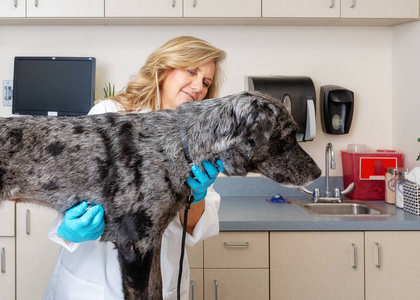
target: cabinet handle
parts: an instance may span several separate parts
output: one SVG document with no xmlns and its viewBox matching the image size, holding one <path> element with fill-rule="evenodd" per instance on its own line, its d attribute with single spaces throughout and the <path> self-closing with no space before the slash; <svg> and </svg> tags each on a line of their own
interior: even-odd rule
<svg viewBox="0 0 420 300">
<path fill-rule="evenodd" d="M 334 6 L 334 0 L 331 0 L 329 8 L 333 8 Z"/>
<path fill-rule="evenodd" d="M 26 218 L 25 216 L 26 224 L 26 234 L 29 235 L 30 235 L 30 212 L 28 208 L 26 211 Z"/>
<path fill-rule="evenodd" d="M 351 3 L 350 8 L 354 8 L 355 4 L 355 0 L 352 0 Z"/>
<path fill-rule="evenodd" d="M 196 0 L 193 0 L 193 7 L 196 7 Z"/>
<path fill-rule="evenodd" d="M 194 300 L 194 296 L 195 292 L 194 294 L 195 288 L 195 284 L 193 280 L 190 281 L 191 285 L 191 300 Z"/>
<path fill-rule="evenodd" d="M 1 249 L 1 273 L 5 273 L 5 249 L 3 246 Z"/>
<path fill-rule="evenodd" d="M 217 280 L 214 280 L 215 288 L 215 300 L 218 300 L 218 284 Z"/>
<path fill-rule="evenodd" d="M 224 242 L 224 245 L 227 247 L 248 247 L 249 245 L 249 243 L 248 242 L 240 243 L 234 243 Z"/>
<path fill-rule="evenodd" d="M 352 244 L 354 251 L 354 262 L 352 268 L 356 269 L 357 267 L 357 248 L 356 244 L 352 243 Z"/>
<path fill-rule="evenodd" d="M 14 0 L 14 7 L 17 8 L 17 0 Z"/>
<path fill-rule="evenodd" d="M 172 0 L 172 7 L 175 7 L 175 0 Z"/>
<path fill-rule="evenodd" d="M 378 263 L 376 265 L 377 268 L 380 268 L 381 266 L 381 245 L 379 243 L 375 242 L 376 246 L 377 244 L 378 252 Z"/>
<path fill-rule="evenodd" d="M 38 7 L 38 0 L 34 0 L 35 7 Z"/>
</svg>

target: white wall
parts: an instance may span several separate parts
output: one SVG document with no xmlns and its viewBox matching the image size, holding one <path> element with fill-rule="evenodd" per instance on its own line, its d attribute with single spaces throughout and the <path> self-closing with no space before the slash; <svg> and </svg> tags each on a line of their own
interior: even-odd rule
<svg viewBox="0 0 420 300">
<path fill-rule="evenodd" d="M 420 165 L 420 162 L 416 160 L 420 152 L 420 144 L 417 140 L 420 136 L 420 38 L 420 22 L 416 22 L 398 26 L 393 28 L 392 40 L 392 51 L 393 97 L 393 128 L 392 132 L 393 136 L 393 145 L 395 149 L 406 153 L 405 164 L 410 169 Z"/>
<path fill-rule="evenodd" d="M 117 88 L 122 88 L 130 76 L 138 70 L 149 53 L 169 39 L 181 35 L 192 35 L 202 38 L 227 51 L 228 56 L 224 65 L 226 80 L 222 90 L 222 95 L 235 93 L 244 89 L 244 75 L 303 75 L 310 76 L 314 82 L 318 98 L 320 86 L 327 84 L 337 84 L 355 92 L 355 108 L 353 124 L 349 134 L 339 136 L 327 135 L 322 132 L 318 113 L 316 141 L 301 144 L 313 156 L 322 169 L 324 165 L 324 149 L 327 142 L 332 142 L 337 154 L 346 148 L 348 143 L 363 143 L 374 149 L 392 148 L 393 123 L 392 118 L 392 27 L 243 27 L 157 26 L 153 27 L 129 26 L 101 27 L 77 26 L 73 27 L 37 26 L 1 26 L 0 31 L 0 80 L 13 79 L 13 57 L 19 55 L 50 56 L 94 56 L 97 60 L 97 76 L 96 97 L 103 97 L 102 87 L 105 82 L 113 82 Z M 334 176 L 341 176 L 341 157 L 337 155 L 337 169 L 330 172 Z M 11 108 L 0 106 L 0 116 L 11 116 Z"/>
</svg>

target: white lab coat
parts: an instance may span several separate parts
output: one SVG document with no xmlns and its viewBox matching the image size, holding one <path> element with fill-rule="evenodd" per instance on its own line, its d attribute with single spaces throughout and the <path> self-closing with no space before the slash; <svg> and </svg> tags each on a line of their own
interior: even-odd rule
<svg viewBox="0 0 420 300">
<path fill-rule="evenodd" d="M 60 214 L 50 227 L 49 238 L 62 246 L 55 266 L 45 291 L 43 300 L 100 300 L 123 300 L 121 276 L 116 250 L 111 242 L 90 241 L 79 243 L 73 243 L 58 236 L 57 229 L 64 217 Z M 162 294 L 164 300 L 176 299 L 176 292 L 181 245 L 182 228 L 178 214 L 164 232 L 162 239 L 161 256 L 161 268 L 163 289 Z M 218 234 L 219 228 L 218 212 L 220 203 L 220 196 L 210 187 L 205 200 L 205 210 L 195 227 L 193 235 L 187 234 L 186 242 L 190 247 L 202 240 Z M 116 112 L 121 109 L 111 100 L 103 100 L 92 108 L 89 114 L 98 114 L 108 112 Z M 185 251 L 181 289 L 181 299 L 187 300 L 189 293 L 189 270 L 188 259 Z"/>
</svg>

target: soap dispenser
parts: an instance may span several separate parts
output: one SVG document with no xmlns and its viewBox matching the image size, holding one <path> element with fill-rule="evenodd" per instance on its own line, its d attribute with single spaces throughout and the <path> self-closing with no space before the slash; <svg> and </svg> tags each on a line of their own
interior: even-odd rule
<svg viewBox="0 0 420 300">
<path fill-rule="evenodd" d="M 349 132 L 352 120 L 354 107 L 354 93 L 348 89 L 335 85 L 325 85 L 321 87 L 320 95 L 321 105 L 321 118 L 322 128 L 325 133 L 338 135 L 342 134 L 346 134 Z"/>
</svg>

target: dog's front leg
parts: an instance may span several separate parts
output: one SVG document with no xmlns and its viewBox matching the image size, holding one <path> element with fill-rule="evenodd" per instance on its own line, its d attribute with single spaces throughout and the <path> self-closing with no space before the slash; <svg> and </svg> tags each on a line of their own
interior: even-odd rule
<svg viewBox="0 0 420 300">
<path fill-rule="evenodd" d="M 125 245 L 117 245 L 119 263 L 121 268 L 124 297 L 125 300 L 150 300 L 148 292 L 149 282 L 149 278 L 153 257 L 153 247 L 143 253 L 135 243 L 129 243 Z"/>
<path fill-rule="evenodd" d="M 161 244 L 159 243 L 155 246 L 152 265 L 149 280 L 149 295 L 150 299 L 163 299 L 162 294 L 162 285 L 161 266 L 160 262 L 161 254 Z"/>
</svg>

